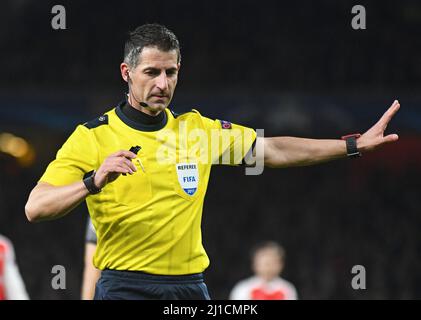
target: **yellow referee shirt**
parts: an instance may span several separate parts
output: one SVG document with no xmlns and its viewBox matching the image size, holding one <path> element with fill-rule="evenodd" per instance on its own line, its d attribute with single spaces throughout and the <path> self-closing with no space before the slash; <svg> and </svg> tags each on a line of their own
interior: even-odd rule
<svg viewBox="0 0 421 320">
<path fill-rule="evenodd" d="M 153 131 L 146 127 L 139 127 L 122 113 L 121 104 L 93 121 L 78 126 L 58 152 L 55 160 L 51 162 L 40 180 L 56 186 L 66 185 L 82 180 L 85 173 L 98 169 L 108 155 L 120 150 L 128 150 L 133 146 L 141 146 L 137 159 L 132 160 L 138 170 L 132 175 L 121 175 L 114 182 L 107 184 L 99 194 L 87 196 L 86 201 L 98 237 L 97 248 L 94 259 L 94 265 L 100 269 L 131 270 L 163 275 L 182 275 L 202 272 L 209 266 L 209 260 L 202 245 L 201 228 L 201 219 L 205 195 L 212 165 L 218 163 L 232 165 L 240 164 L 256 138 L 255 130 L 224 121 L 208 119 L 195 110 L 179 115 L 172 113 L 169 109 L 165 110 L 165 125 L 158 130 Z"/>
</svg>

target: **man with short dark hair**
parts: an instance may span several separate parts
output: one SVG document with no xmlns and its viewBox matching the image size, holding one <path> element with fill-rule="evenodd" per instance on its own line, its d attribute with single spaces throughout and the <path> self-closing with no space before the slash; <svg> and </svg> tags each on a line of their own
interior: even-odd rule
<svg viewBox="0 0 421 320">
<path fill-rule="evenodd" d="M 25 208 L 27 217 L 31 221 L 55 219 L 64 216 L 85 199 L 97 233 L 98 243 L 93 264 L 102 271 L 94 296 L 98 299 L 210 299 L 202 274 L 210 263 L 202 244 L 201 219 L 204 200 L 212 164 L 236 165 L 258 163 L 261 159 L 266 166 L 279 167 L 310 165 L 348 156 L 354 156 L 398 139 L 397 135 L 383 135 L 388 123 L 400 106 L 396 100 L 378 123 L 361 136 L 353 135 L 340 140 L 319 140 L 288 137 L 257 138 L 255 130 L 223 120 L 213 120 L 201 115 L 196 109 L 179 115 L 168 108 L 177 84 L 181 63 L 179 42 L 171 31 L 159 24 L 148 24 L 139 27 L 130 34 L 125 47 L 124 59 L 120 66 L 121 76 L 128 84 L 129 90 L 126 100 L 96 119 L 78 126 L 59 151 L 31 193 Z M 257 152 L 260 146 L 264 146 L 264 153 Z"/>
<path fill-rule="evenodd" d="M 233 288 L 230 294 L 230 300 L 297 300 L 297 291 L 294 285 L 281 277 L 285 262 L 285 249 L 277 243 L 272 241 L 269 241 L 258 244 L 253 248 L 251 256 L 252 262 L 252 268 L 254 275 L 246 279 L 239 281 Z"/>
</svg>

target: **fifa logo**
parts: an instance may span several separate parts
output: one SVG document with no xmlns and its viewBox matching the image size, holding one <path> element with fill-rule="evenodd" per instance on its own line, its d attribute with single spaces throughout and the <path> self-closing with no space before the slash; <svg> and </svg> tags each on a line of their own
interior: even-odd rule
<svg viewBox="0 0 421 320">
<path fill-rule="evenodd" d="M 196 182 L 196 180 L 194 176 L 189 176 L 187 177 L 183 177 L 183 181 L 186 182 Z"/>
</svg>

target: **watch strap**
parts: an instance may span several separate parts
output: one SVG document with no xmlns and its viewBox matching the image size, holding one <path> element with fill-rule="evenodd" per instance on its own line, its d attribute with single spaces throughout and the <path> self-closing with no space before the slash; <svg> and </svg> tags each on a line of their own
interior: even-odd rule
<svg viewBox="0 0 421 320">
<path fill-rule="evenodd" d="M 102 189 L 99 188 L 94 184 L 95 170 L 93 170 L 84 175 L 84 177 L 83 181 L 90 194 L 97 194 L 97 193 L 101 192 Z"/>
<path fill-rule="evenodd" d="M 341 139 L 346 141 L 347 155 L 348 157 L 353 158 L 359 157 L 362 155 L 360 151 L 358 150 L 357 145 L 357 139 L 362 135 L 358 133 L 356 134 L 351 134 L 344 136 L 341 137 Z"/>
</svg>

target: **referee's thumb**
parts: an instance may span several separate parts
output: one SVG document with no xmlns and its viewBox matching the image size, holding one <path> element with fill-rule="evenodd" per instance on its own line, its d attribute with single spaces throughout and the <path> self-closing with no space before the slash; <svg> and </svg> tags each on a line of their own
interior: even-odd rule
<svg viewBox="0 0 421 320">
<path fill-rule="evenodd" d="M 396 134 L 392 134 L 388 135 L 383 138 L 383 142 L 385 143 L 389 143 L 397 141 L 399 138 L 400 137 Z"/>
</svg>

